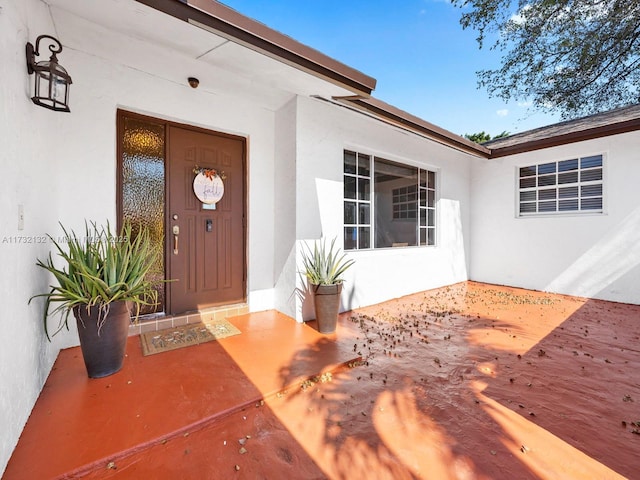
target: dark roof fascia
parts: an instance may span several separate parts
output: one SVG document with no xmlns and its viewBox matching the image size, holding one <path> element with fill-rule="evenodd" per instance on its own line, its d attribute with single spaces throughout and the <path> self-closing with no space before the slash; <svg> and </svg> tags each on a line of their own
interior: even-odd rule
<svg viewBox="0 0 640 480">
<path fill-rule="evenodd" d="M 566 134 L 553 136 L 521 143 L 505 147 L 489 148 L 491 152 L 489 159 L 496 158 L 548 148 L 584 141 L 640 130 L 640 118 L 629 120 L 579 131 L 571 132 Z"/>
<path fill-rule="evenodd" d="M 375 79 L 324 54 L 262 24 L 218 2 L 211 0 L 135 0 L 138 2 L 188 23 L 198 22 L 225 37 L 318 76 L 325 78 L 360 95 L 369 96 L 377 84 Z"/>
<path fill-rule="evenodd" d="M 352 105 L 358 109 L 368 112 L 379 118 L 388 122 L 437 141 L 441 143 L 478 157 L 489 158 L 491 153 L 489 149 L 483 146 L 435 125 L 409 113 L 375 98 L 344 97 L 346 98 L 335 98 L 335 100 Z"/>
</svg>

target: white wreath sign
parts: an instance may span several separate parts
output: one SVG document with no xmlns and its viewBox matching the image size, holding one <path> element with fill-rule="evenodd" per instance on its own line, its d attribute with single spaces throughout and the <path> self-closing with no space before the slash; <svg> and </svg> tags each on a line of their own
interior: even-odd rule
<svg viewBox="0 0 640 480">
<path fill-rule="evenodd" d="M 218 175 L 208 176 L 204 172 L 200 172 L 195 176 L 193 183 L 193 190 L 197 198 L 203 203 L 209 205 L 215 204 L 220 201 L 224 194 L 224 183 L 222 178 Z"/>
</svg>

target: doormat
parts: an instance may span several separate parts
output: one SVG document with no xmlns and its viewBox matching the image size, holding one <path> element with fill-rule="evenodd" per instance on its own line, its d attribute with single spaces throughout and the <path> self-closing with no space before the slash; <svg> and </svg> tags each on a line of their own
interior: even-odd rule
<svg viewBox="0 0 640 480">
<path fill-rule="evenodd" d="M 191 324 L 158 331 L 143 332 L 140 336 L 143 353 L 146 356 L 221 339 L 227 337 L 237 335 L 242 332 L 226 320 L 214 321 L 216 322 Z"/>
</svg>

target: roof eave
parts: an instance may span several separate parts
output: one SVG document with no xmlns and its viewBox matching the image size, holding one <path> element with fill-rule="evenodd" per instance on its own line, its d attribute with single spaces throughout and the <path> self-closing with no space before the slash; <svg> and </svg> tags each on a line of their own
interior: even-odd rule
<svg viewBox="0 0 640 480">
<path fill-rule="evenodd" d="M 435 125 L 398 108 L 374 98 L 367 98 L 350 97 L 346 98 L 337 98 L 337 100 L 373 114 L 377 117 L 391 124 L 399 126 L 403 128 L 459 150 L 482 158 L 489 158 L 491 153 L 489 149 L 483 146 Z"/>
<path fill-rule="evenodd" d="M 569 133 L 520 143 L 506 147 L 490 148 L 490 159 L 498 158 L 521 153 L 560 146 L 562 145 L 584 141 L 640 130 L 640 118 L 625 121 Z"/>
<path fill-rule="evenodd" d="M 377 84 L 375 79 L 324 54 L 262 24 L 216 1 L 210 0 L 136 0 L 136 1 L 188 23 L 207 28 L 224 37 L 285 63 L 327 80 L 359 95 L 369 96 Z"/>
</svg>

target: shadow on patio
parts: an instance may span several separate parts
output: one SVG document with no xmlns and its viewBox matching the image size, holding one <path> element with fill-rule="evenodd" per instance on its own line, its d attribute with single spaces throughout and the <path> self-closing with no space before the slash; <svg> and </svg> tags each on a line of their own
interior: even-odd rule
<svg viewBox="0 0 640 480">
<path fill-rule="evenodd" d="M 62 351 L 8 467 L 5 478 L 55 478 L 64 475 L 87 478 L 393 478 L 482 479 L 505 478 L 622 478 L 635 476 L 640 437 L 634 433 L 640 389 L 637 378 L 640 307 L 572 298 L 469 282 L 410 296 L 342 315 L 337 335 L 324 336 L 273 311 L 232 318 L 243 334 L 207 344 L 142 358 L 136 338 L 130 340 L 125 370 L 104 380 L 87 380 L 77 349 Z"/>
<path fill-rule="evenodd" d="M 320 478 L 324 476 L 309 456 L 294 442 L 263 400 L 281 389 L 278 373 L 294 352 L 318 341 L 322 336 L 312 329 L 272 310 L 229 319 L 243 334 L 191 347 L 143 357 L 138 337 L 129 337 L 124 368 L 114 375 L 100 379 L 87 379 L 79 347 L 61 351 L 19 441 L 3 477 L 3 479 L 99 478 L 219 478 L 238 473 L 253 479 L 262 476 Z M 306 377 L 334 369 L 353 358 L 352 353 L 331 341 L 311 362 L 292 369 L 292 382 L 298 386 Z"/>
<path fill-rule="evenodd" d="M 640 419 L 633 402 L 640 399 L 638 344 L 640 337 L 640 307 L 469 283 L 410 296 L 343 315 L 339 339 L 348 330 L 355 332 L 352 352 L 362 354 L 363 362 L 351 369 L 270 402 L 272 410 L 330 478 L 435 478 L 439 479 L 550 478 L 633 478 L 637 471 L 637 457 L 640 447 L 639 425 L 631 425 Z M 321 338 L 317 344 L 293 356 L 290 366 L 312 361 L 327 340 Z M 292 378 L 286 368 L 281 372 L 282 385 L 288 384 Z"/>
</svg>

